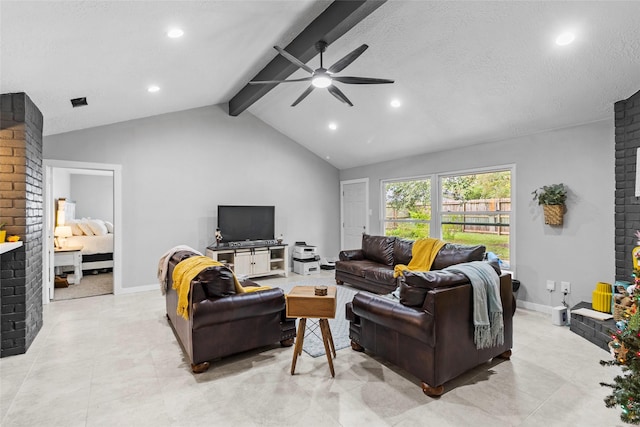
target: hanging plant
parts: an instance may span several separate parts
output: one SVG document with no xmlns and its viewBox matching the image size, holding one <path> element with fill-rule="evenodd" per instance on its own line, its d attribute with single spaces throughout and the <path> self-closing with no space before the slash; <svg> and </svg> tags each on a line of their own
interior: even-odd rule
<svg viewBox="0 0 640 427">
<path fill-rule="evenodd" d="M 532 192 L 533 200 L 538 202 L 538 204 L 543 206 L 545 220 L 545 224 L 554 225 L 562 225 L 565 208 L 565 202 L 567 198 L 567 189 L 563 183 L 546 185 Z"/>
</svg>

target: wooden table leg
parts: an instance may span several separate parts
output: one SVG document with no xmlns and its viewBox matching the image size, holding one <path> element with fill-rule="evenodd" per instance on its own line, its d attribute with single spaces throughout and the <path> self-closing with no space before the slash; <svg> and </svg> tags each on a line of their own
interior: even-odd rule
<svg viewBox="0 0 640 427">
<path fill-rule="evenodd" d="M 334 343 L 331 330 L 329 324 L 328 320 L 327 319 L 326 327 L 328 335 L 330 347 L 334 358 L 336 357 L 336 352 Z"/>
<path fill-rule="evenodd" d="M 298 356 L 301 355 L 304 338 L 305 331 L 306 327 L 306 318 L 300 318 L 299 321 L 298 330 L 294 350 L 293 358 L 291 368 L 291 375 L 294 375 Z"/>
<path fill-rule="evenodd" d="M 330 370 L 332 377 L 335 377 L 335 375 L 332 357 L 329 340 L 331 336 L 329 325 L 327 319 L 320 319 L 319 321 L 321 329 L 325 351 Z"/>
</svg>

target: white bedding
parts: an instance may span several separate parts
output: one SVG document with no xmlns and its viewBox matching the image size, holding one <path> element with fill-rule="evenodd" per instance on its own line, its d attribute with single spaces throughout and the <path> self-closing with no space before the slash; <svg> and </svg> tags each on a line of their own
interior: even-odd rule
<svg viewBox="0 0 640 427">
<path fill-rule="evenodd" d="M 76 236 L 68 237 L 65 242 L 65 246 L 82 246 L 81 254 L 88 255 L 102 253 L 113 253 L 113 236 L 115 235 L 110 233 L 103 236 Z"/>
</svg>

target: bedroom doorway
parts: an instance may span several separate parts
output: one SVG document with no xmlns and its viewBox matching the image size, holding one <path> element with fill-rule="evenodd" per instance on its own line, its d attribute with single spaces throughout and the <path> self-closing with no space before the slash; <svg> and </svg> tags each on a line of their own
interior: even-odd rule
<svg viewBox="0 0 640 427">
<path fill-rule="evenodd" d="M 44 213 L 43 276 L 46 286 L 43 286 L 43 303 L 60 300 L 119 293 L 121 289 L 120 252 L 121 247 L 119 229 L 121 214 L 121 165 L 52 160 L 44 160 L 45 178 Z"/>
</svg>

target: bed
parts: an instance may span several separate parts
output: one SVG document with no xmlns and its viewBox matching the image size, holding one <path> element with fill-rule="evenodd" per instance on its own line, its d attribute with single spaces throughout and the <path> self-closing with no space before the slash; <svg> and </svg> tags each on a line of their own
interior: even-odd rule
<svg viewBox="0 0 640 427">
<path fill-rule="evenodd" d="M 67 246 L 81 246 L 82 262 L 82 271 L 90 270 L 113 269 L 113 234 L 110 233 L 102 236 L 89 236 L 85 235 L 68 237 L 66 243 Z"/>
<path fill-rule="evenodd" d="M 110 222 L 99 219 L 85 218 L 79 219 L 75 217 L 75 202 L 70 201 L 63 199 L 58 199 L 57 224 L 63 224 L 71 227 L 73 235 L 65 239 L 65 246 L 82 247 L 81 251 L 82 259 L 82 271 L 89 271 L 111 270 L 113 267 L 113 255 L 114 241 L 113 226 Z"/>
</svg>

